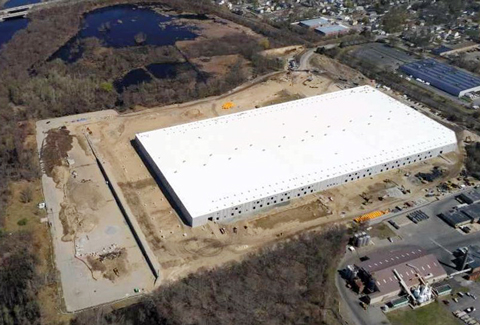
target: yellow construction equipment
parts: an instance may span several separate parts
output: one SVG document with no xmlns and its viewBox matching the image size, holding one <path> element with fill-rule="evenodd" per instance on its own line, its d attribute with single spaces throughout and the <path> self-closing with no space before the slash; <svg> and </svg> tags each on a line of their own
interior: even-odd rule
<svg viewBox="0 0 480 325">
<path fill-rule="evenodd" d="M 365 214 L 354 219 L 355 222 L 360 223 L 366 222 L 366 221 L 377 218 L 389 212 L 388 210 L 378 210 L 376 211 L 375 211 Z"/>
<path fill-rule="evenodd" d="M 222 109 L 226 110 L 230 109 L 234 107 L 234 103 L 232 102 L 227 102 L 222 105 Z"/>
</svg>

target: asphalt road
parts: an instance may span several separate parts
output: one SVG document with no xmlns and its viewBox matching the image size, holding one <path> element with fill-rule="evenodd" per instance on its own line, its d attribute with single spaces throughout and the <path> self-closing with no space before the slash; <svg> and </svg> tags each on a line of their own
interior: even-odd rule
<svg viewBox="0 0 480 325">
<path fill-rule="evenodd" d="M 310 61 L 311 57 L 314 53 L 315 52 L 315 48 L 313 49 L 308 49 L 301 57 L 299 61 L 299 65 L 298 70 L 308 70 L 310 67 Z"/>
</svg>

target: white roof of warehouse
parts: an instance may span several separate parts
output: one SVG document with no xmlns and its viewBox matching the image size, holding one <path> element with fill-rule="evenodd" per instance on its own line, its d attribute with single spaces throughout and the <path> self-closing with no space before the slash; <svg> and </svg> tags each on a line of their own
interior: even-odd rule
<svg viewBox="0 0 480 325">
<path fill-rule="evenodd" d="M 192 217 L 199 216 L 316 182 L 345 174 L 446 145 L 457 143 L 454 132 L 377 90 L 367 86 L 355 88 L 219 117 L 138 134 L 137 137 L 165 177 Z"/>
</svg>

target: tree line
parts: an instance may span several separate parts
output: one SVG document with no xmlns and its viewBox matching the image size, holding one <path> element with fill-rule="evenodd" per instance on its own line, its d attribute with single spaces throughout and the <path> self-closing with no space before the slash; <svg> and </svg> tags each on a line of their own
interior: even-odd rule
<svg viewBox="0 0 480 325">
<path fill-rule="evenodd" d="M 136 304 L 119 310 L 105 308 L 84 312 L 74 319 L 71 324 L 76 325 L 136 324 L 140 325 L 153 324 L 320 324 L 341 324 L 342 321 L 338 313 L 338 295 L 334 280 L 337 265 L 343 255 L 347 239 L 345 227 L 335 226 L 320 232 L 309 232 L 284 242 L 265 248 L 239 262 L 232 263 L 226 266 L 193 274 L 177 282 L 162 287 Z"/>
<path fill-rule="evenodd" d="M 480 144 L 479 142 L 475 142 L 475 143 L 465 146 L 465 149 L 467 153 L 467 156 L 465 164 L 468 173 L 477 179 L 480 179 Z"/>
<path fill-rule="evenodd" d="M 37 262 L 34 250 L 32 247 L 32 238 L 30 234 L 25 232 L 8 235 L 0 231 L 0 325 L 33 324 L 41 324 L 39 303 L 36 298 L 37 291 L 41 281 L 35 269 Z"/>
</svg>

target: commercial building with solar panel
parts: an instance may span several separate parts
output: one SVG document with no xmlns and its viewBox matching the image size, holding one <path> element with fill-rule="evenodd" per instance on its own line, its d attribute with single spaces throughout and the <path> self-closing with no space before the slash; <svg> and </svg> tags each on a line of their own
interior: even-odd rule
<svg viewBox="0 0 480 325">
<path fill-rule="evenodd" d="M 283 204 L 293 199 L 425 160 L 457 149 L 457 140 L 454 132 L 411 108 L 369 86 L 355 88 L 307 98 L 224 116 L 137 134 L 136 141 L 140 152 L 164 191 L 177 208 L 185 221 L 192 226 L 202 225 L 209 221 L 226 220 L 249 215 L 276 205 Z"/>
<path fill-rule="evenodd" d="M 417 61 L 403 65 L 399 68 L 402 72 L 420 81 L 430 85 L 454 96 L 461 97 L 468 93 L 480 91 L 480 77 L 477 76 L 471 73 L 437 61 L 433 59 L 424 59 L 426 60 Z"/>
</svg>

